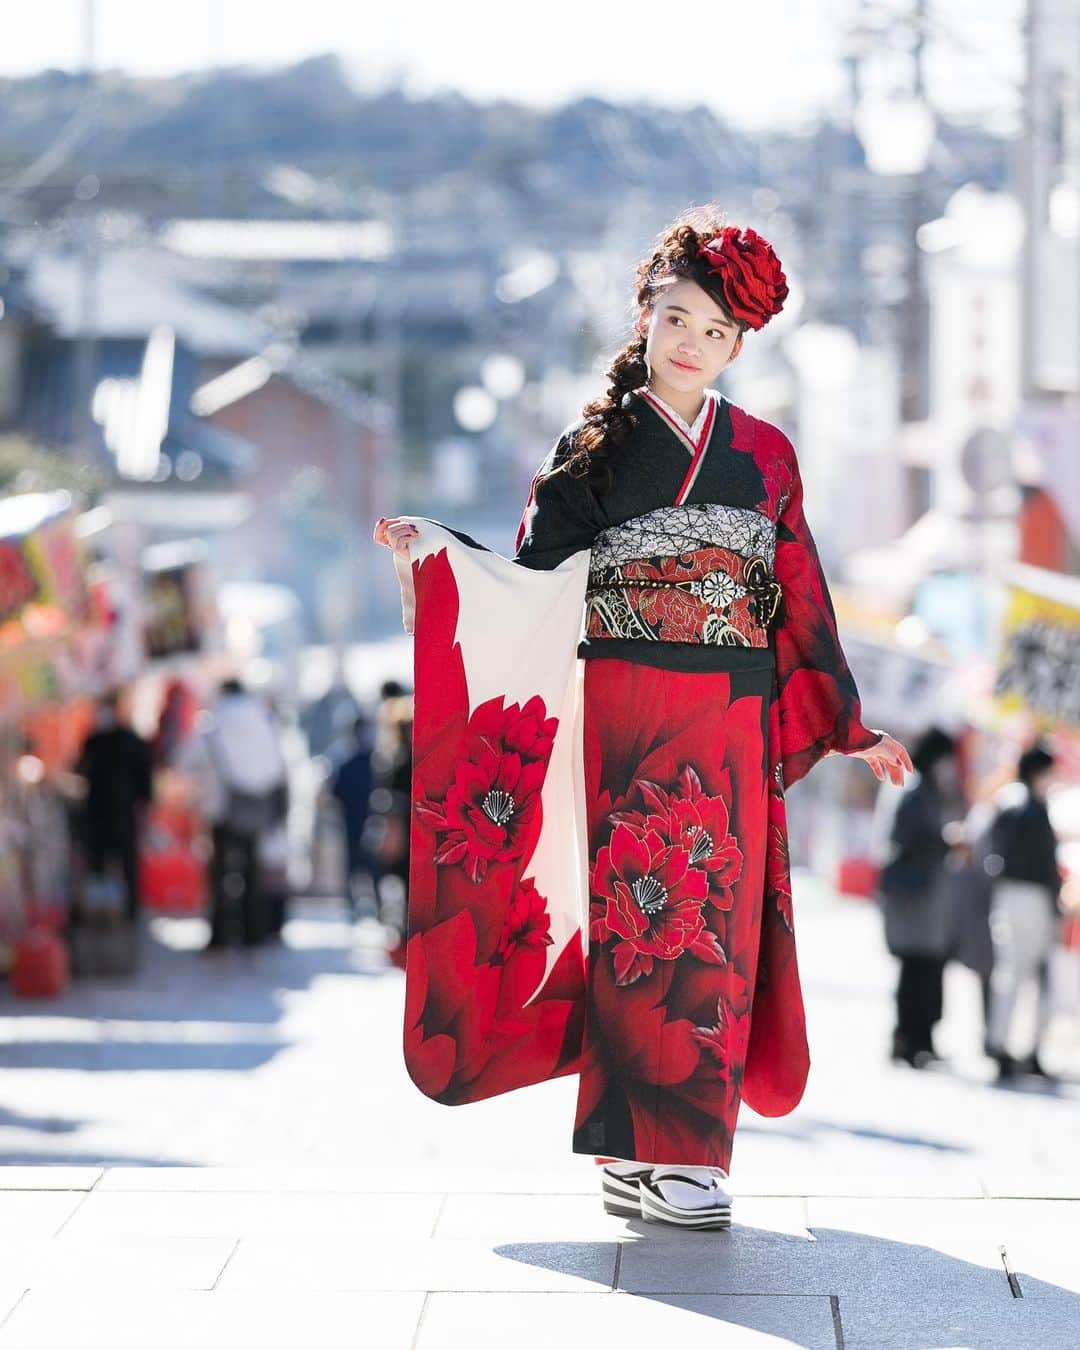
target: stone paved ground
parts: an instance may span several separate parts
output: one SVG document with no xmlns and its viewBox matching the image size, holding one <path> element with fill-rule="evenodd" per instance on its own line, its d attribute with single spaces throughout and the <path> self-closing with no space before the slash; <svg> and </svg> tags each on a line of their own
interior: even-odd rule
<svg viewBox="0 0 1080 1350">
<path fill-rule="evenodd" d="M 409 1348 L 594 1344 L 601 1335 L 626 1346 L 729 1346 L 1078 1347 L 1080 1334 L 1080 1028 L 1059 1020 L 1048 1060 L 1076 1079 L 1056 1091 L 996 1089 L 978 1052 L 977 991 L 964 970 L 950 972 L 940 1046 L 951 1068 L 918 1074 L 886 1063 L 892 971 L 872 908 L 831 898 L 803 877 L 796 898 L 814 1063 L 807 1095 L 795 1114 L 773 1121 L 743 1113 L 733 1166 L 737 1221 L 730 1233 L 687 1235 L 602 1214 L 592 1163 L 567 1151 L 575 1082 L 571 1078 L 468 1108 L 445 1108 L 423 1099 L 401 1065 L 402 975 L 384 966 L 373 925 L 350 930 L 331 903 L 300 905 L 283 949 L 203 956 L 200 921 L 151 923 L 141 975 L 132 981 L 80 986 L 49 1005 L 4 999 L 0 1031 L 0 1347 L 228 1345 Z"/>
</svg>

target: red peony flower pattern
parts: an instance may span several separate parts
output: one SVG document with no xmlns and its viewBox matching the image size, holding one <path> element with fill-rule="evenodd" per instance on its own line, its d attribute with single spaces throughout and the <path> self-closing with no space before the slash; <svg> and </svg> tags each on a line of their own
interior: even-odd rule
<svg viewBox="0 0 1080 1350">
<path fill-rule="evenodd" d="M 702 870 L 689 867 L 689 852 L 664 841 L 654 829 L 636 833 L 628 824 L 617 823 L 608 846 L 601 849 L 591 870 L 591 892 L 599 899 L 591 905 L 592 919 L 590 933 L 598 942 L 614 938 L 613 956 L 617 984 L 628 984 L 652 970 L 654 958 L 671 961 L 699 944 L 705 925 L 700 908 L 707 894 L 707 878 Z"/>
<path fill-rule="evenodd" d="M 505 962 L 515 950 L 522 947 L 541 948 L 552 944 L 553 940 L 549 933 L 551 922 L 546 900 L 537 890 L 533 878 L 525 878 L 520 883 L 509 906 L 497 950 L 498 957 Z"/>
<path fill-rule="evenodd" d="M 638 780 L 636 786 L 643 800 L 653 811 L 649 814 L 638 812 L 619 812 L 613 817 L 644 829 L 655 830 L 671 843 L 689 851 L 689 867 L 703 869 L 709 878 L 708 900 L 720 910 L 730 910 L 734 899 L 732 887 L 742 874 L 743 854 L 735 837 L 729 830 L 730 816 L 728 804 L 722 795 L 710 795 L 704 791 L 699 775 L 691 765 L 685 765 L 673 789 L 668 791 L 646 780 Z"/>
<path fill-rule="evenodd" d="M 440 837 L 434 861 L 443 865 L 459 864 L 473 883 L 482 882 L 493 864 L 513 861 L 523 856 L 539 832 L 540 792 L 546 773 L 558 720 L 547 717 L 543 700 L 536 695 L 520 708 L 516 703 L 505 709 L 501 696 L 479 706 L 470 717 L 465 736 L 470 758 L 459 761 L 444 802 L 417 801 L 416 812 Z"/>
<path fill-rule="evenodd" d="M 605 581 L 658 581 L 694 584 L 698 593 L 680 587 L 636 587 L 631 584 L 620 592 L 627 606 L 658 641 L 701 643 L 704 632 L 708 641 L 718 641 L 721 631 L 732 646 L 768 647 L 768 631 L 757 621 L 755 599 L 743 577 L 744 557 L 731 550 L 713 547 L 671 556 L 626 562 L 606 575 Z M 617 634 L 621 621 L 591 603 L 587 609 L 586 632 L 591 639 L 615 635 L 632 636 L 637 633 Z"/>
</svg>

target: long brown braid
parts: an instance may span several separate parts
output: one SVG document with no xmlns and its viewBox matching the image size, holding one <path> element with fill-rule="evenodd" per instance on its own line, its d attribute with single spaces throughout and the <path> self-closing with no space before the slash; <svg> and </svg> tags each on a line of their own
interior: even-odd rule
<svg viewBox="0 0 1080 1350">
<path fill-rule="evenodd" d="M 574 434 L 572 451 L 554 472 L 563 470 L 575 477 L 588 478 L 589 487 L 603 491 L 610 485 L 612 474 L 611 456 L 624 444 L 637 422 L 637 415 L 629 408 L 631 392 L 647 383 L 646 338 L 638 332 L 615 357 L 607 372 L 608 386 L 605 395 L 586 404 L 582 410 L 583 424 Z M 711 204 L 689 209 L 657 236 L 652 254 L 638 263 L 635 270 L 637 318 L 646 306 L 652 308 L 658 295 L 675 280 L 691 279 L 717 303 L 725 317 L 735 322 L 717 276 L 709 274 L 708 263 L 697 255 L 702 242 L 718 234 L 726 224 L 725 212 Z M 750 326 L 738 320 L 740 334 Z"/>
</svg>

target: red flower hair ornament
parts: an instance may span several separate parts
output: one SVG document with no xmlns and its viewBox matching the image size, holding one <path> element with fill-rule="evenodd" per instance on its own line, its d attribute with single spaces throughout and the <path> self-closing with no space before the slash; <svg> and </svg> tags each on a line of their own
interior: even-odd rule
<svg viewBox="0 0 1080 1350">
<path fill-rule="evenodd" d="M 729 309 L 735 319 L 747 323 L 754 331 L 759 330 L 780 310 L 789 292 L 780 262 L 770 243 L 748 226 L 742 230 L 729 226 L 700 245 L 697 256 L 707 261 L 709 274 L 718 276 Z"/>
</svg>

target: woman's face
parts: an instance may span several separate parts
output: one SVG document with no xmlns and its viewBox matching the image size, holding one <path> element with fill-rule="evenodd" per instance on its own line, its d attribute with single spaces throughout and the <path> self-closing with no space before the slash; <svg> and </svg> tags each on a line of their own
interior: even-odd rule
<svg viewBox="0 0 1080 1350">
<path fill-rule="evenodd" d="M 720 306 L 696 283 L 687 279 L 678 279 L 657 296 L 653 309 L 642 309 L 637 330 L 646 337 L 645 357 L 650 373 L 650 383 L 663 396 L 664 386 L 685 396 L 710 386 L 740 350 L 742 338 L 737 326 L 725 316 Z"/>
</svg>

